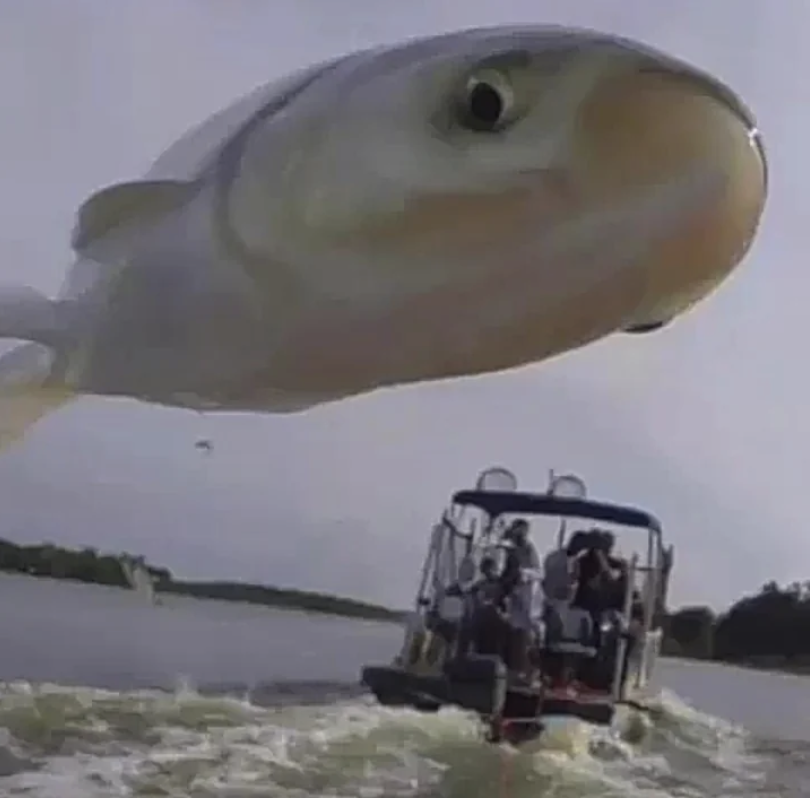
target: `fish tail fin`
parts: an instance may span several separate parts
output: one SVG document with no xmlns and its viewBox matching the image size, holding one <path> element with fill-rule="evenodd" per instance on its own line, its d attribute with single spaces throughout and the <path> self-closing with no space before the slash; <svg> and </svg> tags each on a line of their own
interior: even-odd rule
<svg viewBox="0 0 810 798">
<path fill-rule="evenodd" d="M 46 346 L 53 347 L 57 345 L 64 326 L 65 319 L 64 304 L 49 298 L 32 288 L 24 286 L 0 288 L 0 339 L 14 339 L 37 342 Z"/>
<path fill-rule="evenodd" d="M 75 395 L 53 373 L 54 362 L 64 336 L 67 320 L 64 303 L 50 299 L 30 287 L 2 287 L 0 291 L 0 339 L 14 339 L 25 342 L 0 355 L 0 450 L 19 439 L 43 416 L 69 401 Z"/>
<path fill-rule="evenodd" d="M 48 414 L 75 398 L 75 393 L 64 385 L 51 380 L 52 367 L 54 356 L 52 349 L 38 343 L 23 343 L 0 356 L 0 451 L 22 438 L 35 423 Z"/>
</svg>

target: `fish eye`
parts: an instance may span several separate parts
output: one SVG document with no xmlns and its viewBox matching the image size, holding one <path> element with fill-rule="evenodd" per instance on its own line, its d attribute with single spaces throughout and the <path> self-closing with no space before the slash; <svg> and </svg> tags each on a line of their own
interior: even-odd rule
<svg viewBox="0 0 810 798">
<path fill-rule="evenodd" d="M 490 70 L 472 76 L 468 79 L 459 102 L 458 121 L 461 126 L 473 132 L 492 133 L 501 131 L 513 121 L 515 105 L 514 93 L 510 82 L 502 73 Z"/>
</svg>

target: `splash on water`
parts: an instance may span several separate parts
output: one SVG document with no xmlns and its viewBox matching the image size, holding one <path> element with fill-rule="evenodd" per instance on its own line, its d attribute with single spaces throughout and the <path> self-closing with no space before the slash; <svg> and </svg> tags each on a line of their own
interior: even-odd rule
<svg viewBox="0 0 810 798">
<path fill-rule="evenodd" d="M 146 692 L 121 693 L 20 683 L 3 685 L 0 694 L 0 795 L 42 798 L 99 798 L 153 795 L 199 798 L 315 798 L 481 798 L 503 794 L 507 777 L 509 798 L 597 796 L 604 798 L 687 798 L 765 795 L 766 771 L 764 761 L 750 753 L 746 732 L 687 706 L 672 694 L 664 693 L 648 718 L 628 717 L 613 731 L 598 730 L 581 723 L 560 725 L 539 744 L 522 750 L 482 745 L 477 724 L 457 712 L 442 712 L 433 716 L 383 709 L 349 692 L 336 700 L 314 702 L 312 692 L 302 701 L 274 700 L 275 688 L 240 696 L 204 696 L 185 684 L 176 693 Z"/>
<path fill-rule="evenodd" d="M 154 588 L 155 579 L 148 569 L 143 558 L 124 555 L 120 559 L 121 568 L 129 587 L 140 595 L 146 603 L 153 604 L 159 604 L 158 599 Z"/>
</svg>

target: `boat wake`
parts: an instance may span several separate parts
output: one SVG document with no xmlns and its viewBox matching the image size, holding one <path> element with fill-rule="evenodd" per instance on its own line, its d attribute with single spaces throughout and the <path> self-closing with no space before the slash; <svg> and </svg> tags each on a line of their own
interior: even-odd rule
<svg viewBox="0 0 810 798">
<path fill-rule="evenodd" d="M 333 798 L 475 798 L 479 796 L 632 797 L 776 795 L 768 790 L 770 757 L 755 754 L 744 731 L 690 708 L 671 693 L 663 693 L 650 717 L 628 716 L 619 731 L 611 733 L 576 721 L 555 726 L 542 742 L 522 751 L 481 744 L 476 723 L 456 712 L 443 712 L 432 716 L 378 707 L 346 685 L 266 685 L 249 694 L 211 695 L 182 686 L 173 694 L 156 692 L 123 693 L 19 683 L 0 688 L 0 795 L 58 798 L 146 795 L 243 798 L 329 796 Z"/>
</svg>

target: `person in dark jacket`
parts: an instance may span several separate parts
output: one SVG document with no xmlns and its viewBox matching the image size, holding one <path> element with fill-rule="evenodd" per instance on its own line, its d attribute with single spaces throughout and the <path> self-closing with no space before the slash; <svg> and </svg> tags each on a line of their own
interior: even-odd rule
<svg viewBox="0 0 810 798">
<path fill-rule="evenodd" d="M 611 554 L 615 539 L 612 533 L 595 529 L 588 532 L 584 550 L 578 558 L 578 584 L 573 604 L 587 611 L 596 617 L 609 607 L 617 590 L 618 584 L 624 570 L 622 561 Z"/>
<path fill-rule="evenodd" d="M 477 654 L 501 656 L 505 661 L 508 657 L 508 643 L 509 631 L 506 615 L 505 599 L 495 560 L 491 557 L 483 557 L 480 566 L 480 577 L 470 590 L 470 631 L 473 646 Z"/>
</svg>

